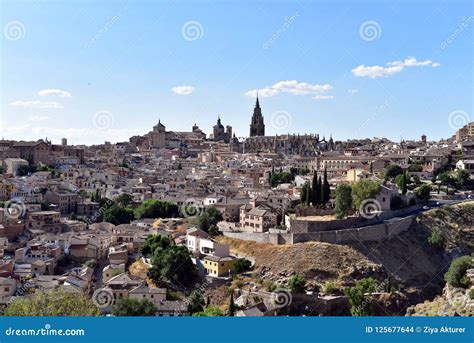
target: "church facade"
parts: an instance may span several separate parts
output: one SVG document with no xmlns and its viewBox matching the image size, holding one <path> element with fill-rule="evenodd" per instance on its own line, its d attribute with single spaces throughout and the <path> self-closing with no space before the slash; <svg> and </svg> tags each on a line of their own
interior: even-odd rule
<svg viewBox="0 0 474 343">
<path fill-rule="evenodd" d="M 245 140 L 243 148 L 243 153 L 275 153 L 285 155 L 290 155 L 313 156 L 317 155 L 319 151 L 334 150 L 334 143 L 332 136 L 327 142 L 325 138 L 320 140 L 319 134 L 315 134 L 295 135 L 287 134 L 271 136 L 265 136 L 265 128 L 264 119 L 260 105 L 258 95 L 256 101 L 250 125 L 250 137 Z"/>
</svg>

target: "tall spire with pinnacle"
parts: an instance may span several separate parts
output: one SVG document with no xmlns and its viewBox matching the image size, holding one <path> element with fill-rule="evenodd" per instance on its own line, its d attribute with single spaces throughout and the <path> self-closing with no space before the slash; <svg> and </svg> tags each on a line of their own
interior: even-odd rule
<svg viewBox="0 0 474 343">
<path fill-rule="evenodd" d="M 264 136 L 265 134 L 265 128 L 264 119 L 262 114 L 260 104 L 259 105 L 258 91 L 257 93 L 256 102 L 251 121 L 250 128 L 250 137 L 257 136 Z"/>
</svg>

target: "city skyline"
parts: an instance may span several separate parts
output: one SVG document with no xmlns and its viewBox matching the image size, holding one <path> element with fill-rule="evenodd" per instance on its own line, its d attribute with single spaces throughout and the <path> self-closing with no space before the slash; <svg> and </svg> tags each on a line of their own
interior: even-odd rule
<svg viewBox="0 0 474 343">
<path fill-rule="evenodd" d="M 458 128 L 472 120 L 472 81 L 469 39 L 472 35 L 473 18 L 467 2 L 451 8 L 442 1 L 430 3 L 429 10 L 423 3 L 405 4 L 374 4 L 369 2 L 332 7 L 327 3 L 304 2 L 299 4 L 260 2 L 254 5 L 229 3 L 215 5 L 207 4 L 197 9 L 185 3 L 168 2 L 146 6 L 123 1 L 92 6 L 84 3 L 71 4 L 53 3 L 30 6 L 26 3 L 4 2 L 2 6 L 4 48 L 2 52 L 2 136 L 6 139 L 32 140 L 47 137 L 55 141 L 65 136 L 73 144 L 99 144 L 105 141 L 123 141 L 134 135 L 146 133 L 159 119 L 171 130 L 186 131 L 196 122 L 208 134 L 220 114 L 223 122 L 232 126 L 237 137 L 246 137 L 255 97 L 258 90 L 266 125 L 266 135 L 317 133 L 340 140 L 385 137 L 392 140 L 417 139 L 425 133 L 431 141 L 451 137 Z"/>
</svg>

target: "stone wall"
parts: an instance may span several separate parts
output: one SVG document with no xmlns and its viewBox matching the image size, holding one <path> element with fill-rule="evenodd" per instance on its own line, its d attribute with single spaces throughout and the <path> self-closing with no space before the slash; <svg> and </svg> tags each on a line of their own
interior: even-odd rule
<svg viewBox="0 0 474 343">
<path fill-rule="evenodd" d="M 285 245 L 289 244 L 289 245 L 293 244 L 293 234 L 289 233 L 263 233 L 241 232 L 235 232 L 225 231 L 222 232 L 224 236 L 237 239 L 249 241 L 254 241 L 260 243 L 268 243 L 278 245 Z"/>
<path fill-rule="evenodd" d="M 388 211 L 380 213 L 378 216 L 372 219 L 367 219 L 360 217 L 349 217 L 339 220 L 323 221 L 311 220 L 304 220 L 296 219 L 290 221 L 290 233 L 312 233 L 331 230 L 339 230 L 362 227 L 363 226 L 374 225 L 382 221 L 399 216 L 403 216 L 407 213 L 414 211 L 420 208 L 420 206 L 413 206 L 411 207 L 394 211 Z"/>
<path fill-rule="evenodd" d="M 403 232 L 409 229 L 413 221 L 413 217 L 410 216 L 399 220 L 358 228 L 345 229 L 307 233 L 293 233 L 293 244 L 298 243 L 312 241 L 318 241 L 332 243 L 345 243 L 355 241 L 365 242 L 366 241 L 380 241 L 384 239 L 390 239 Z"/>
</svg>

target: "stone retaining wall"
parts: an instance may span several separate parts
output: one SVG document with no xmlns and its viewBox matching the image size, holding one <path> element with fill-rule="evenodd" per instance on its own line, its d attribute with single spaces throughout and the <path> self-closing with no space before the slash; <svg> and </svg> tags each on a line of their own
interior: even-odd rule
<svg viewBox="0 0 474 343">
<path fill-rule="evenodd" d="M 413 221 L 413 215 L 399 220 L 357 228 L 303 233 L 258 233 L 236 232 L 223 232 L 224 236 L 233 238 L 261 243 L 269 243 L 277 245 L 292 244 L 313 241 L 317 241 L 337 244 L 341 244 L 356 241 L 362 242 L 373 241 L 380 241 L 386 239 L 390 239 L 409 229 Z"/>
</svg>

